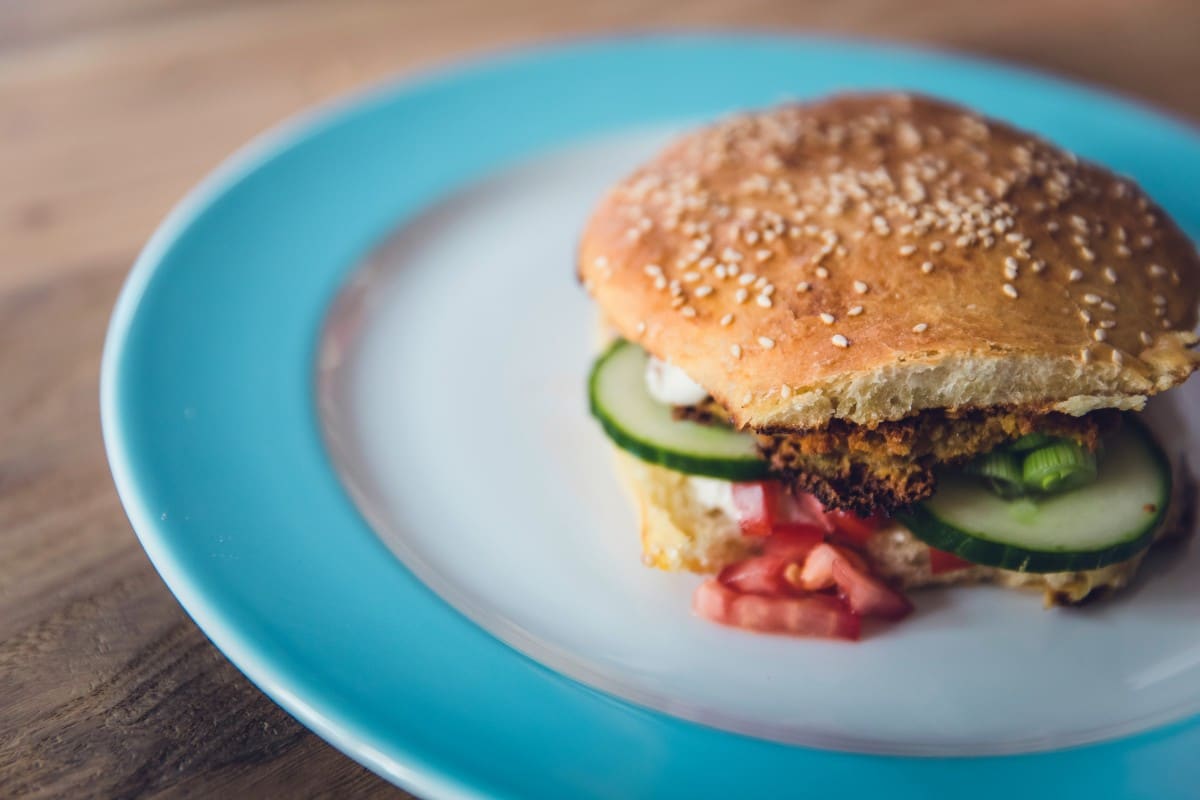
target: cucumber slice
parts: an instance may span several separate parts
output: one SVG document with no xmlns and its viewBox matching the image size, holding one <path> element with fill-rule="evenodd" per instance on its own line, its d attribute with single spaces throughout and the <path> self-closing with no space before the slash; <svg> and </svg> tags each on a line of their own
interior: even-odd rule
<svg viewBox="0 0 1200 800">
<path fill-rule="evenodd" d="M 659 403 L 647 392 L 644 373 L 649 356 L 639 347 L 623 340 L 616 343 L 594 363 L 589 382 L 589 399 L 592 413 L 615 444 L 639 458 L 688 474 L 738 481 L 758 480 L 767 476 L 767 463 L 758 453 L 753 435 L 720 426 L 703 425 L 691 421 L 674 419 L 670 406 Z"/>
<path fill-rule="evenodd" d="M 1127 559 L 1150 545 L 1171 496 L 1171 468 L 1165 456 L 1142 424 L 1128 420 L 1119 433 L 1107 441 L 1097 480 L 1085 486 L 1062 494 L 1004 500 L 969 477 L 951 474 L 940 477 L 937 492 L 928 500 L 896 515 L 918 539 L 973 563 L 1024 572 L 1041 573 L 1090 570 Z"/>
</svg>

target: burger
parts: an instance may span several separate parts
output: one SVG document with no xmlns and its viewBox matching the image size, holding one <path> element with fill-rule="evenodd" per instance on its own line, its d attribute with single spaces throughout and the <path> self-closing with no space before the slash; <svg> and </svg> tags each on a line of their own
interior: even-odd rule
<svg viewBox="0 0 1200 800">
<path fill-rule="evenodd" d="M 862 617 L 900 618 L 912 608 L 904 592 L 932 585 L 989 583 L 1042 590 L 1047 604 L 1074 604 L 1127 585 L 1152 544 L 1188 530 L 1191 484 L 1137 417 L 1150 397 L 1180 384 L 1194 371 L 1200 260 L 1190 239 L 1133 183 L 1025 131 L 944 101 L 905 94 L 847 94 L 740 115 L 685 135 L 607 192 L 585 227 L 578 254 L 578 277 L 599 306 L 607 342 L 590 372 L 590 408 L 616 449 L 618 466 L 640 511 L 643 560 L 653 567 L 713 574 L 696 591 L 692 607 L 707 620 L 763 631 L 856 639 Z"/>
</svg>

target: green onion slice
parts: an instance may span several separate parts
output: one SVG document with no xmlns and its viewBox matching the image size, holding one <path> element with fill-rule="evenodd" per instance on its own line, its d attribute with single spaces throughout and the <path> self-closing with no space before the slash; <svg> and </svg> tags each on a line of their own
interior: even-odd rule
<svg viewBox="0 0 1200 800">
<path fill-rule="evenodd" d="M 1022 452 L 1032 450 L 1044 446 L 1056 440 L 1054 438 L 1045 434 L 1036 432 L 1021 436 L 1007 446 L 1007 449 L 1016 452 Z"/>
<path fill-rule="evenodd" d="M 1095 455 L 1073 441 L 1067 440 L 1057 440 L 1052 443 L 1033 450 L 1026 455 L 1022 468 L 1022 479 L 1026 489 L 1046 493 L 1065 492 L 1092 482 L 1097 477 L 1097 464 Z"/>
<path fill-rule="evenodd" d="M 1016 454 L 1003 450 L 996 450 L 977 458 L 966 466 L 965 472 L 981 477 L 997 495 L 1008 498 L 1020 496 L 1026 492 L 1021 463 Z"/>
</svg>

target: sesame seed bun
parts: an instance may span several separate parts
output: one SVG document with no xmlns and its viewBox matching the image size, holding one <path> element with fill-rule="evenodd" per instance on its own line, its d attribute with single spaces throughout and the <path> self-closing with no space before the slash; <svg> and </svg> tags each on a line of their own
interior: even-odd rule
<svg viewBox="0 0 1200 800">
<path fill-rule="evenodd" d="M 843 95 L 736 117 L 685 136 L 613 189 L 596 209 L 581 240 L 579 274 L 607 321 L 623 336 L 684 370 L 729 410 L 737 424 L 762 429 L 812 429 L 838 418 L 862 425 L 900 419 L 925 409 L 1012 406 L 1080 415 L 1099 408 L 1139 409 L 1149 396 L 1184 381 L 1200 362 L 1195 351 L 1200 258 L 1180 229 L 1131 182 L 1006 124 L 933 99 L 904 95 Z"/>
</svg>

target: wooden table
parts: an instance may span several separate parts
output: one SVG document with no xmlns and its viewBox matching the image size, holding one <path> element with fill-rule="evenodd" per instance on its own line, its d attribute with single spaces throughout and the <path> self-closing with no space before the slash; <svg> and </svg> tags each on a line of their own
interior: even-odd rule
<svg viewBox="0 0 1200 800">
<path fill-rule="evenodd" d="M 466 54 L 569 35 L 676 26 L 824 31 L 919 42 L 1018 61 L 1130 93 L 1187 119 L 1200 119 L 1199 3 L 1194 0 L 1117 1 L 1006 0 L 1002 3 L 779 0 L 613 0 L 585 5 L 551 0 L 396 2 L 269 2 L 265 0 L 0 0 L 0 795 L 60 796 L 199 795 L 239 796 L 390 795 L 396 791 L 316 738 L 258 692 L 214 649 L 178 607 L 145 558 L 115 497 L 102 449 L 97 412 L 98 364 L 107 317 L 121 282 L 143 240 L 183 192 L 248 137 L 300 109 L 380 77 L 446 62 Z"/>
</svg>

